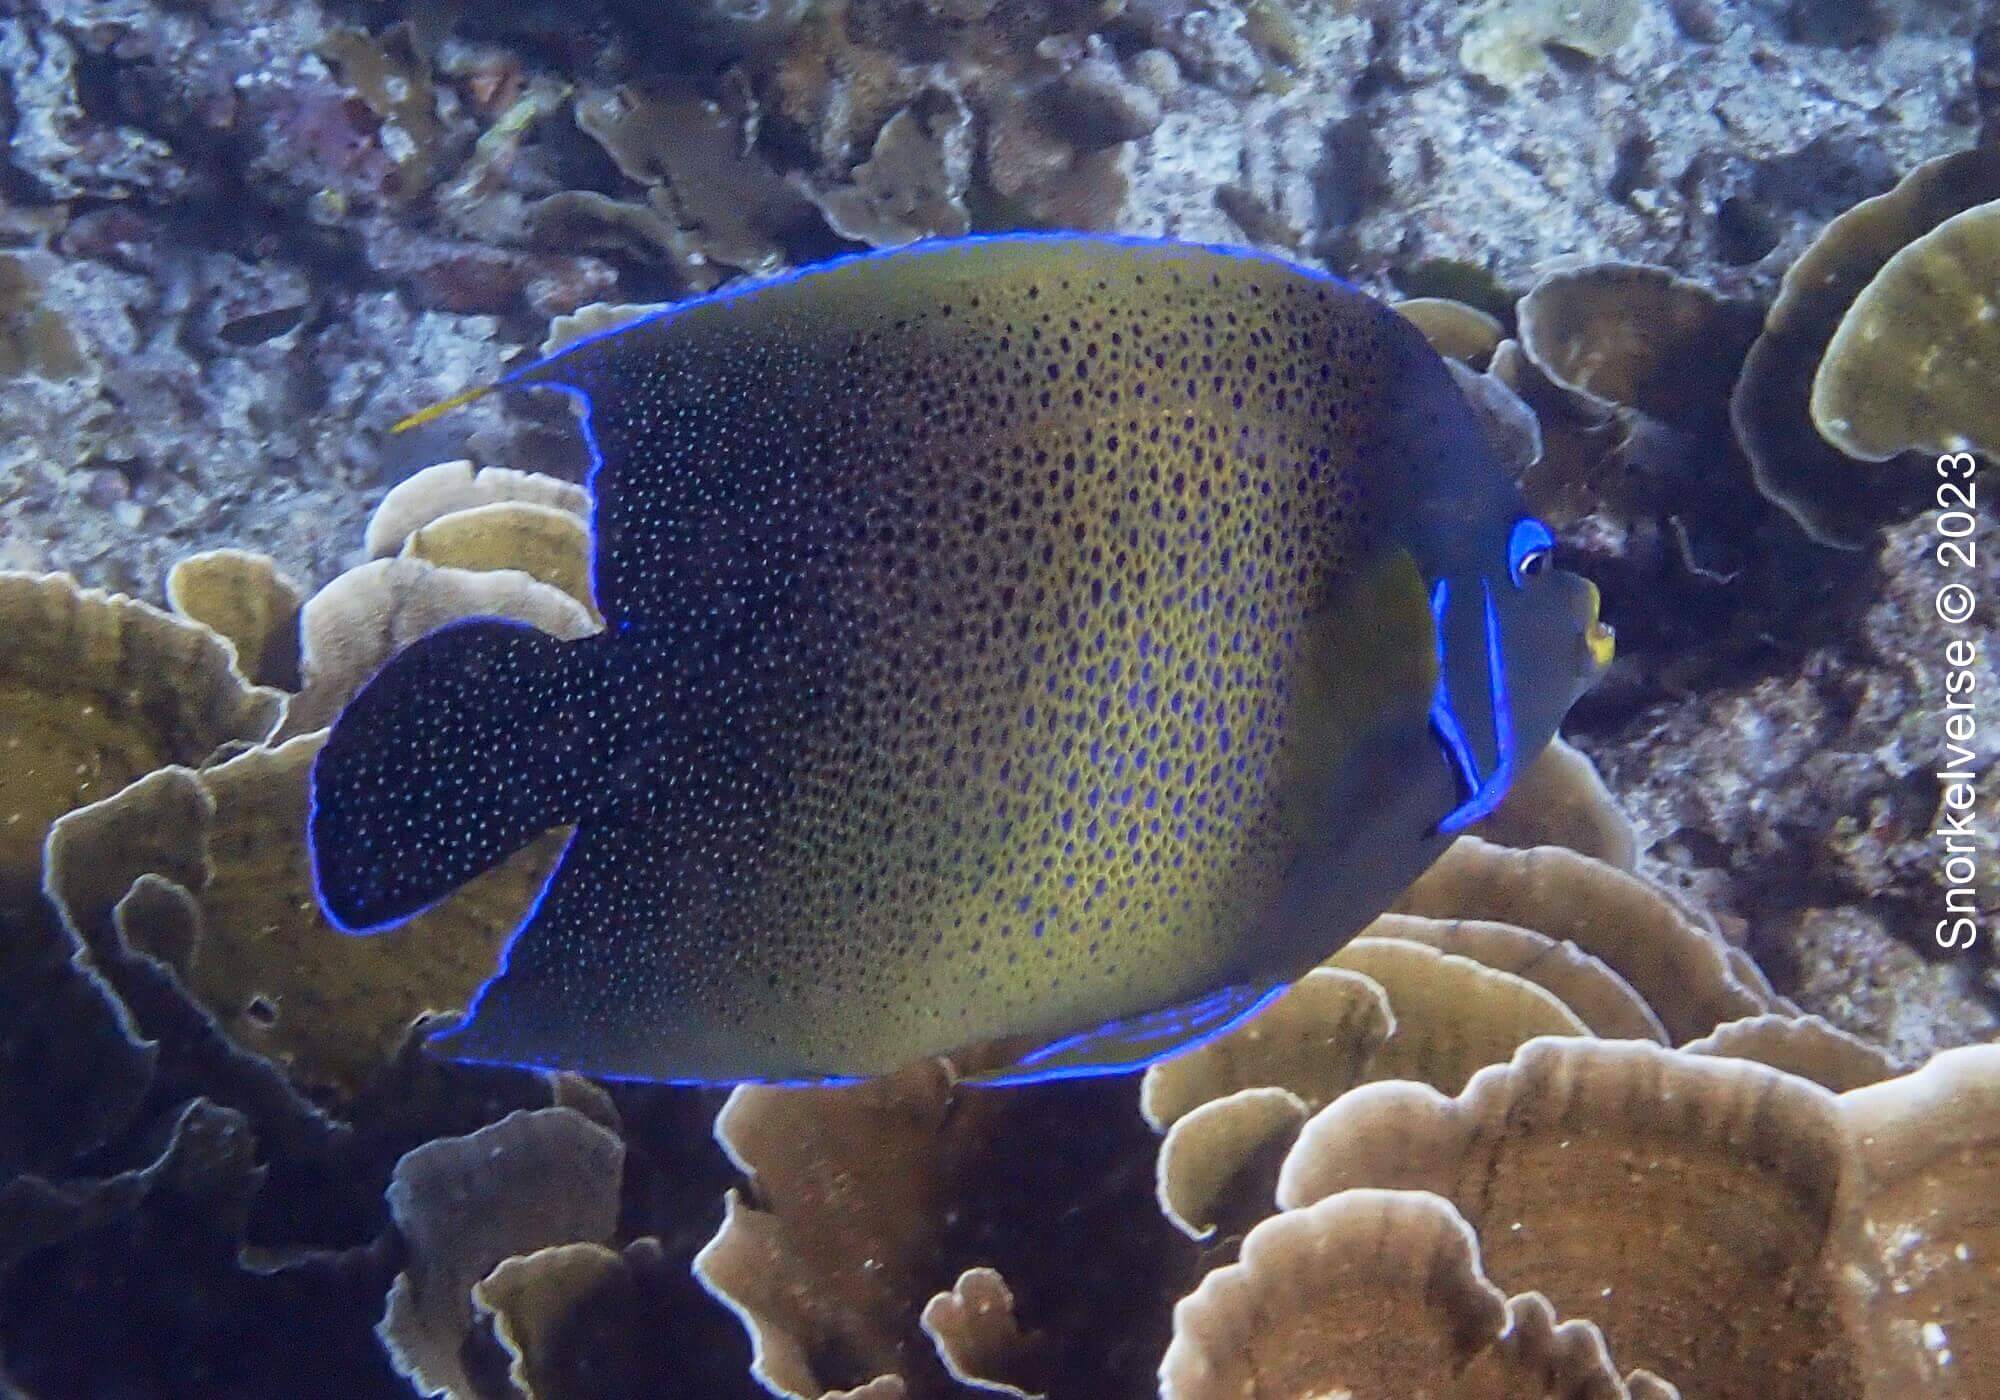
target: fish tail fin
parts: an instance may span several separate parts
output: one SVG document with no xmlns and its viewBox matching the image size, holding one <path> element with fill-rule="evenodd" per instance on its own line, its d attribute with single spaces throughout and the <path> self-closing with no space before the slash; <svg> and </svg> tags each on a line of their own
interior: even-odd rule
<svg viewBox="0 0 2000 1400">
<path fill-rule="evenodd" d="M 312 768 L 307 841 L 319 903 L 333 923 L 349 932 L 371 932 L 411 917 L 553 826 L 576 822 L 588 814 L 602 765 L 575 697 L 604 636 L 566 643 L 519 623 L 480 618 L 441 628 L 400 652 L 353 698 L 337 719 Z"/>
</svg>

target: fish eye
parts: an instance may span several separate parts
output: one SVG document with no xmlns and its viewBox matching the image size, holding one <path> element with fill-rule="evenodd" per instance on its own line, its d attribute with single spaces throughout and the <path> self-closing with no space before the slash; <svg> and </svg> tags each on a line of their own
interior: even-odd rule
<svg viewBox="0 0 2000 1400">
<path fill-rule="evenodd" d="M 1538 576 L 1546 571 L 1552 558 L 1554 540 L 1548 528 L 1540 521 L 1531 517 L 1523 517 L 1514 524 L 1509 538 L 1508 553 L 1510 575 L 1516 587 L 1523 587 L 1529 578 Z"/>
</svg>

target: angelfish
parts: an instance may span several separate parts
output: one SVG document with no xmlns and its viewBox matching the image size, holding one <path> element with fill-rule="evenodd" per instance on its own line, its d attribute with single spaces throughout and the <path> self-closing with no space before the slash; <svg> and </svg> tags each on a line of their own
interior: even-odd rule
<svg viewBox="0 0 2000 1400">
<path fill-rule="evenodd" d="M 314 767 L 309 833 L 319 899 L 338 927 L 362 934 L 405 920 L 554 825 L 575 828 L 559 865 L 471 1008 L 434 1043 L 451 1057 L 680 1082 L 834 1081 L 1003 1037 L 1025 1049 L 996 1082 L 1124 1071 L 1222 1032 L 1338 948 L 1502 797 L 1612 651 L 1591 584 L 1552 566 L 1550 532 L 1527 512 L 1442 363 L 1409 323 L 1328 274 L 1247 250 L 1069 234 L 943 241 L 850 258 L 693 300 L 563 349 L 489 387 L 558 389 L 575 397 L 590 454 L 600 634 L 568 643 L 498 619 L 452 624 L 396 655 L 342 712 Z"/>
</svg>

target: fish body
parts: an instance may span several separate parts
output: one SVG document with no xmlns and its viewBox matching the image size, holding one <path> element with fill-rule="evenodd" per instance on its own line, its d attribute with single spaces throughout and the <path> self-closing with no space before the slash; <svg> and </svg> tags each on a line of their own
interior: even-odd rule
<svg viewBox="0 0 2000 1400">
<path fill-rule="evenodd" d="M 1333 950 L 1396 896 L 1537 751 L 1604 660 L 1594 589 L 1546 566 L 1547 547 L 1434 352 L 1382 304 L 1324 274 L 1245 251 L 1065 235 L 962 240 L 858 257 L 685 304 L 565 349 L 503 381 L 574 394 L 591 451 L 600 635 L 566 643 L 496 620 L 444 628 L 392 660 L 342 714 L 316 764 L 309 831 L 322 904 L 341 927 L 365 931 L 406 919 L 552 825 L 576 827 L 556 872 L 473 1007 L 437 1044 L 457 1057 L 675 1081 L 815 1081 L 884 1072 L 918 1057 L 1009 1037 L 1028 1049 L 1002 1079 L 1126 1069 L 1223 1028 Z"/>
</svg>

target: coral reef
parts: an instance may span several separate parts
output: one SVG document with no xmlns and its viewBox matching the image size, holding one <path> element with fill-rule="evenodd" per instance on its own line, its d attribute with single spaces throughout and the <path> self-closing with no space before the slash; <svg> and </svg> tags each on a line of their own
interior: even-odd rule
<svg viewBox="0 0 2000 1400">
<path fill-rule="evenodd" d="M 67 1395 L 870 1396 L 1314 1393 L 1953 1397 L 1992 1393 L 1996 1050 L 2000 990 L 1991 948 L 1938 950 L 1941 651 L 1927 455 L 1996 447 L 1989 395 L 2000 36 L 1993 14 L 1921 0 L 1288 4 L 1281 0 L 684 0 L 417 6 L 386 0 L 23 0 L 0 19 L 0 1082 L 0 1392 Z M 559 831 L 403 931 L 346 939 L 319 915 L 302 841 L 306 772 L 326 721 L 388 654 L 442 620 L 498 611 L 570 638 L 593 630 L 585 459 L 567 403 L 504 394 L 394 436 L 393 422 L 565 340 L 735 278 L 928 235 L 1072 226 L 1262 245 L 1316 262 L 1392 299 L 1435 343 L 1621 635 L 1617 666 L 1501 808 L 1351 946 L 1234 1034 L 1133 1079 L 974 1090 L 982 1049 L 855 1088 L 704 1092 L 440 1064 L 422 1046 L 485 977 L 563 836 Z M 2000 687 L 1987 612 L 1970 675 L 1973 769 L 2000 755 Z M 2000 909 L 2000 796 L 1981 786 L 1976 908 Z"/>
<path fill-rule="evenodd" d="M 370 559 L 304 602 L 267 561 L 237 552 L 197 556 L 173 575 L 183 618 L 26 576 L 11 583 L 26 605 L 111 621 L 38 634 L 68 647 L 175 647 L 189 739 L 156 738 L 116 793 L 63 792 L 34 865 L 48 899 L 25 901 L 50 976 L 101 1009 L 68 1031 L 123 1056 L 123 1070 L 90 1077 L 93 1113 L 19 1118 L 18 1175 L 0 1191 L 14 1280 L 147 1227 L 165 1181 L 188 1176 L 232 1318 L 314 1297 L 382 1340 L 352 1373 L 409 1376 L 426 1394 L 591 1394 L 605 1375 L 658 1390 L 675 1364 L 669 1337 L 702 1336 L 717 1371 L 688 1394 L 726 1394 L 752 1377 L 777 1393 L 931 1397 L 959 1385 L 1012 1394 L 1139 1394 L 1163 1356 L 1167 1393 L 1196 1395 L 1234 1375 L 1407 1378 L 1437 1364 L 1501 1390 L 1527 1375 L 1580 1395 L 1663 1395 L 1682 1382 L 1730 1394 L 1742 1353 L 1694 1342 L 1697 1298 L 1792 1292 L 1800 1394 L 1891 1394 L 1889 1376 L 1957 1383 L 1978 1309 L 1952 1281 L 1908 1301 L 1909 1260 L 1867 1251 L 1884 1221 L 1982 1173 L 1981 1104 L 1996 1091 L 1985 1059 L 1948 1058 L 1908 1080 L 1882 1051 L 1791 1006 L 1694 905 L 1639 874 L 1636 833 L 1585 756 L 1561 742 L 1380 921 L 1242 1029 L 1131 1079 L 989 1091 L 959 1084 L 1004 1045 L 846 1089 L 738 1088 L 713 1123 L 727 1161 L 702 1155 L 707 1109 L 684 1090 L 599 1091 L 573 1078 L 495 1093 L 475 1070 L 424 1065 L 414 1037 L 488 975 L 560 832 L 396 933 L 349 939 L 323 925 L 304 866 L 304 772 L 320 733 L 284 737 L 311 703 L 330 707 L 397 645 L 406 617 L 488 606 L 500 584 L 576 635 L 589 630 L 577 493 L 559 480 L 456 463 L 418 473 L 384 500 L 364 538 Z M 1450 1120 L 1420 1105 L 1462 1103 L 1468 1124 L 1569 1078 L 1613 1161 L 1652 1152 L 1663 1243 L 1717 1234 L 1675 1192 L 1718 1192 L 1732 1153 L 1770 1177 L 1763 1250 L 1670 1285 L 1650 1255 L 1589 1256 L 1613 1232 L 1540 1226 L 1547 1250 L 1526 1255 L 1444 1177 Z M 1245 1341 L 1231 1322 L 1276 1276 L 1294 1290 L 1369 1288 L 1382 1303 L 1353 1331 L 1319 1311 Z M 1440 1147 L 1384 1146 L 1399 1171 L 1323 1184 L 1329 1140 L 1358 1152 L 1382 1135 L 1372 1114 L 1424 1124 Z M 7 1365 L 61 1393 L 88 1362 L 0 1329 Z M 1727 1150 L 1667 1174 L 1650 1142 L 1676 1125 Z M 1747 1086 L 1797 1110 L 1757 1122 L 1769 1149 L 1730 1136 Z M 26 697 L 76 694 L 74 650 L 39 661 Z M 291 695 L 249 685 L 234 663 L 244 653 L 301 687 Z M 1700 1105 L 1722 1085 L 1714 1117 L 1663 1115 L 1644 1094 Z M 1393 1303 L 1420 1260 L 1451 1288 Z M 751 1354 L 735 1372 L 720 1303 L 743 1319 Z M 1524 1231 L 1569 1199 L 1551 1185 L 1518 1210 Z M 704 1189 L 723 1206 L 719 1228 L 697 1254 L 705 1211 L 688 1207 Z M 1068 1125 L 1061 1153 L 1047 1151 L 1051 1115 Z M 1060 1239 L 1107 1243 L 1081 1261 Z M 1381 1329 L 1402 1305 L 1435 1311 Z M 1274 1187 L 1286 1213 L 1262 1227 Z M 1908 1104 L 1933 1104 L 1934 1134 Z"/>
</svg>

